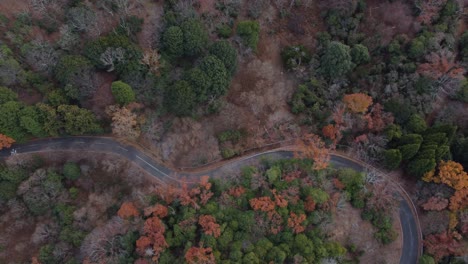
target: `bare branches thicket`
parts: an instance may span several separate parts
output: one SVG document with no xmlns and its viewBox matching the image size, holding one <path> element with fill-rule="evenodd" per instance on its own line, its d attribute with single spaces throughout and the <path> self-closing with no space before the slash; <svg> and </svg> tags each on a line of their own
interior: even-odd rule
<svg viewBox="0 0 468 264">
<path fill-rule="evenodd" d="M 107 72 L 111 72 L 115 70 L 115 64 L 120 62 L 124 60 L 125 58 L 125 51 L 123 48 L 119 47 L 116 48 L 112 47 L 108 47 L 100 56 L 100 60 L 103 64 L 103 65 L 107 67 Z"/>
<path fill-rule="evenodd" d="M 83 258 L 87 256 L 92 263 L 113 263 L 118 262 L 118 258 L 126 253 L 124 251 L 120 246 L 120 237 L 128 231 L 128 227 L 120 217 L 114 217 L 105 224 L 105 225 L 95 228 L 92 232 L 87 235 L 82 244 L 80 252 Z"/>
</svg>

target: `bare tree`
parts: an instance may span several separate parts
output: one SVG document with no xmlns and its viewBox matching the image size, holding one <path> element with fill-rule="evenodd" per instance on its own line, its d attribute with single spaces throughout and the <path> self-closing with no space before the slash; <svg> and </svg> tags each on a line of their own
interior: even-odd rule
<svg viewBox="0 0 468 264">
<path fill-rule="evenodd" d="M 58 44 L 62 49 L 66 50 L 70 50 L 76 45 L 79 43 L 79 36 L 75 33 L 73 32 L 72 28 L 68 25 L 65 24 L 61 26 L 59 30 L 60 34 L 60 38 L 58 42 Z"/>
<path fill-rule="evenodd" d="M 108 47 L 105 51 L 105 52 L 100 55 L 100 61 L 108 68 L 106 72 L 111 72 L 115 70 L 115 64 L 120 62 L 124 60 L 125 56 L 125 51 L 124 49 L 120 47 L 116 48 L 112 47 Z"/>
<path fill-rule="evenodd" d="M 114 217 L 102 226 L 95 228 L 91 233 L 87 235 L 82 244 L 80 252 L 83 258 L 87 256 L 92 263 L 113 263 L 118 262 L 117 259 L 125 253 L 125 249 L 120 247 L 120 237 L 128 231 L 128 225 L 119 217 Z"/>
<path fill-rule="evenodd" d="M 59 56 L 57 51 L 47 42 L 39 41 L 33 41 L 33 42 L 23 47 L 23 55 L 27 64 L 29 64 L 32 68 L 44 73 L 51 74 L 54 68 L 58 61 Z"/>
</svg>

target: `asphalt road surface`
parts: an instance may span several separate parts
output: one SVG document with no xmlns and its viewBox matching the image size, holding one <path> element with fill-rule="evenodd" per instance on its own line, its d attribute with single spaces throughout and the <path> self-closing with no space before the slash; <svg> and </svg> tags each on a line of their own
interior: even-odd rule
<svg viewBox="0 0 468 264">
<path fill-rule="evenodd" d="M 150 157 L 134 147 L 122 144 L 110 138 L 94 137 L 65 137 L 59 138 L 41 139 L 22 144 L 15 144 L 11 148 L 0 151 L 0 157 L 3 158 L 16 154 L 27 153 L 60 151 L 87 152 L 111 153 L 119 155 L 135 163 L 150 174 L 163 183 L 177 183 L 176 177 L 184 176 L 189 177 L 205 175 L 213 176 L 229 170 L 235 171 L 246 165 L 255 163 L 264 158 L 274 159 L 289 158 L 293 156 L 291 152 L 287 151 L 275 151 L 256 154 L 242 158 L 207 171 L 192 174 L 188 173 L 177 173 L 157 163 Z M 402 198 L 400 204 L 399 211 L 401 224 L 403 231 L 403 246 L 400 264 L 417 264 L 419 239 L 416 220 L 412 213 L 411 206 L 406 200 Z M 331 160 L 332 165 L 336 167 L 346 167 L 361 171 L 364 169 L 361 165 L 343 157 L 332 155 Z"/>
</svg>

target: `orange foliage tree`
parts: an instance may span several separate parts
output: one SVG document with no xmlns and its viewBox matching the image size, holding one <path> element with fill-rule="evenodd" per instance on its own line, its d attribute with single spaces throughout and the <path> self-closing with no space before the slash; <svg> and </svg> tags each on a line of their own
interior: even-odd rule
<svg viewBox="0 0 468 264">
<path fill-rule="evenodd" d="M 125 219 L 132 217 L 138 217 L 139 215 L 139 213 L 137 209 L 133 203 L 131 202 L 124 202 L 121 206 L 117 213 L 118 216 L 124 219 Z"/>
<path fill-rule="evenodd" d="M 306 216 L 305 214 L 301 214 L 297 215 L 293 212 L 291 212 L 287 222 L 288 226 L 289 227 L 293 229 L 293 232 L 297 234 L 303 232 L 305 229 L 306 228 L 302 225 L 305 220 L 306 220 Z"/>
<path fill-rule="evenodd" d="M 329 138 L 334 141 L 334 139 L 335 141 L 339 132 L 339 130 L 336 126 L 332 124 L 328 124 L 322 128 L 322 132 L 325 137 Z"/>
<path fill-rule="evenodd" d="M 145 255 L 146 252 L 152 245 L 153 259 L 156 263 L 159 258 L 161 253 L 168 247 L 168 245 L 164 237 L 165 227 L 162 221 L 157 217 L 153 216 L 153 217 L 146 219 L 143 230 L 143 236 L 139 238 L 136 242 L 136 247 L 137 252 L 141 255 Z"/>
<path fill-rule="evenodd" d="M 205 248 L 201 247 L 192 247 L 186 252 L 185 256 L 185 260 L 190 264 L 214 264 L 215 262 L 215 258 L 213 254 L 212 253 L 212 248 L 208 247 L 209 248 Z"/>
<path fill-rule="evenodd" d="M 343 101 L 348 109 L 352 112 L 355 113 L 366 113 L 369 107 L 372 103 L 373 102 L 372 97 L 362 93 L 356 93 L 354 94 L 349 94 L 344 96 Z"/>
<path fill-rule="evenodd" d="M 273 189 L 272 192 L 274 196 L 275 200 L 275 203 L 277 207 L 283 208 L 288 206 L 288 202 L 281 194 L 277 194 L 277 193 L 276 189 Z"/>
<path fill-rule="evenodd" d="M 468 209 L 468 188 L 466 188 L 459 190 L 455 191 L 454 195 L 450 198 L 450 204 L 449 209 L 453 211 Z"/>
<path fill-rule="evenodd" d="M 210 235 L 211 235 L 216 238 L 220 236 L 221 232 L 220 227 L 220 225 L 216 223 L 216 219 L 212 216 L 208 215 L 201 215 L 199 218 L 198 222 L 202 228 L 205 234 Z"/>
<path fill-rule="evenodd" d="M 369 130 L 377 132 L 380 132 L 384 130 L 387 126 L 388 125 L 393 123 L 394 119 L 393 115 L 391 113 L 387 113 L 383 111 L 383 106 L 378 103 L 374 104 L 370 112 L 364 117 L 367 122 L 367 126 Z"/>
<path fill-rule="evenodd" d="M 311 212 L 315 210 L 316 206 L 316 204 L 314 200 L 313 200 L 311 196 L 308 196 L 306 199 L 305 203 L 304 204 L 304 208 L 307 212 Z"/>
<path fill-rule="evenodd" d="M 266 197 L 253 198 L 249 200 L 249 202 L 252 208 L 256 211 L 261 211 L 266 212 L 271 211 L 275 209 L 275 202 L 272 201 L 270 197 L 264 196 Z"/>
<path fill-rule="evenodd" d="M 187 205 L 191 204 L 195 209 L 199 209 L 198 201 L 204 206 L 213 195 L 210 189 L 212 185 L 209 181 L 209 176 L 202 176 L 198 185 L 198 186 L 188 190 L 188 187 L 186 183 L 183 184 L 178 196 L 180 200 L 182 205 Z"/>
<path fill-rule="evenodd" d="M 152 215 L 157 217 L 162 218 L 166 217 L 168 214 L 168 209 L 166 206 L 159 204 L 157 204 L 155 205 L 144 209 L 144 215 L 147 217 Z"/>
<path fill-rule="evenodd" d="M 427 58 L 428 63 L 423 63 L 418 66 L 417 72 L 430 78 L 435 79 L 439 79 L 444 76 L 451 78 L 463 78 L 463 74 L 465 71 L 462 67 L 455 62 L 456 58 L 452 53 L 446 50 L 441 50 L 437 53 L 431 53 Z"/>
<path fill-rule="evenodd" d="M 5 135 L 1 134 L 0 135 L 0 150 L 4 148 L 8 148 L 12 146 L 11 145 L 15 142 L 15 140 Z"/>
<path fill-rule="evenodd" d="M 236 187 L 233 187 L 228 190 L 228 193 L 229 195 L 234 197 L 237 198 L 244 194 L 246 191 L 244 187 L 240 186 Z"/>
<path fill-rule="evenodd" d="M 326 148 L 325 144 L 320 137 L 314 134 L 307 134 L 300 138 L 297 143 L 298 151 L 294 153 L 296 158 L 309 158 L 314 160 L 313 169 L 315 170 L 320 170 L 325 169 L 328 165 L 330 160 L 330 156 L 329 149 Z"/>
</svg>

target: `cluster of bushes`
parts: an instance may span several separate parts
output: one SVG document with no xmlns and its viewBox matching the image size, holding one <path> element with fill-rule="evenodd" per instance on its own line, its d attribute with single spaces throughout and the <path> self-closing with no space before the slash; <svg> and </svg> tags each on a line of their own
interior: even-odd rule
<svg viewBox="0 0 468 264">
<path fill-rule="evenodd" d="M 96 133 L 102 131 L 93 113 L 88 110 L 79 107 L 75 105 L 70 105 L 62 104 L 55 107 L 42 103 L 32 106 L 27 106 L 22 103 L 17 101 L 17 95 L 8 88 L 0 87 L 0 91 L 3 92 L 0 101 L 0 130 L 4 134 L 20 142 L 30 137 L 56 136 L 61 134 L 76 135 L 81 135 L 91 133 Z"/>
<path fill-rule="evenodd" d="M 399 167 L 401 162 L 403 162 L 408 173 L 418 178 L 422 176 L 426 173 L 435 169 L 436 165 L 440 160 L 449 158 L 450 152 L 450 147 L 455 135 L 456 127 L 445 125 L 441 125 L 428 128 L 424 120 L 418 115 L 412 115 L 409 119 L 404 128 L 406 133 L 403 136 L 396 125 L 387 128 L 387 134 L 391 137 L 390 148 L 384 152 L 385 163 L 388 169 L 394 169 Z"/>
<path fill-rule="evenodd" d="M 183 67 L 183 73 L 179 76 L 175 77 L 165 89 L 164 102 L 167 109 L 171 112 L 179 116 L 185 116 L 193 114 L 196 106 L 210 104 L 212 110 L 216 110 L 215 100 L 225 94 L 229 88 L 231 77 L 235 73 L 237 65 L 237 52 L 227 40 L 221 40 L 213 43 L 209 43 L 208 34 L 200 19 L 194 18 L 184 18 L 182 14 L 176 15 L 171 9 L 165 13 L 168 18 L 166 27 L 162 35 L 161 42 L 161 48 L 163 52 L 163 57 L 175 67 L 179 66 Z"/>
<path fill-rule="evenodd" d="M 239 129 L 241 130 L 227 130 L 222 132 L 217 136 L 218 140 L 221 150 L 221 156 L 226 159 L 240 154 L 242 153 L 235 148 L 236 145 L 239 141 L 247 136 L 247 132 L 243 129 Z"/>
<path fill-rule="evenodd" d="M 209 248 L 208 257 L 220 262 L 238 262 L 259 263 L 263 261 L 271 261 L 277 263 L 289 262 L 299 258 L 307 262 L 318 262 L 322 259 L 340 257 L 346 253 L 346 249 L 337 243 L 327 241 L 320 230 L 320 224 L 323 220 L 322 216 L 328 214 L 325 209 L 308 207 L 304 204 L 309 196 L 319 205 L 326 204 L 330 196 L 319 187 L 312 187 L 302 183 L 307 178 L 306 174 L 310 173 L 311 163 L 297 160 L 285 160 L 277 162 L 267 162 L 262 170 L 255 167 L 245 167 L 239 181 L 232 181 L 217 179 L 210 179 L 208 184 L 204 183 L 197 187 L 206 192 L 214 193 L 206 203 L 202 202 L 198 203 L 199 209 L 195 210 L 192 204 L 180 203 L 176 201 L 168 203 L 157 198 L 153 201 L 161 206 L 170 207 L 173 213 L 161 219 L 166 227 L 165 238 L 168 245 L 166 250 L 160 255 L 159 262 L 183 262 L 183 253 L 188 249 L 202 244 L 204 248 Z M 299 199 L 291 198 L 297 202 L 287 202 L 283 200 L 282 205 L 278 199 L 290 188 L 298 188 L 299 192 L 293 195 Z M 210 216 L 215 222 L 213 229 L 208 232 L 200 227 L 199 218 Z M 290 182 L 285 182 L 282 177 L 299 169 L 303 175 Z M 307 216 L 294 226 L 290 219 L 291 215 L 302 215 Z M 272 207 L 268 209 L 260 209 L 255 202 L 264 200 Z M 258 186 L 258 181 L 264 181 L 264 185 Z"/>
</svg>

